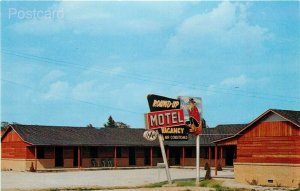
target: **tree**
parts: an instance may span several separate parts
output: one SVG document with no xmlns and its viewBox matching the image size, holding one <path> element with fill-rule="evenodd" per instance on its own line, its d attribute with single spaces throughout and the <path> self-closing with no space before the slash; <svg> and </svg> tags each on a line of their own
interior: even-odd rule
<svg viewBox="0 0 300 191">
<path fill-rule="evenodd" d="M 209 128 L 206 123 L 206 121 L 203 117 L 201 120 L 202 126 L 202 128 Z"/>
<path fill-rule="evenodd" d="M 2 121 L 1 124 L 1 131 L 5 131 L 7 127 L 8 124 L 9 126 L 9 123 L 8 122 Z"/>
<path fill-rule="evenodd" d="M 127 124 L 122 122 L 116 122 L 116 127 L 119 128 L 130 128 L 130 125 Z"/>
<path fill-rule="evenodd" d="M 217 167 L 217 171 L 222 171 L 222 167 L 220 163 L 218 163 Z"/>
<path fill-rule="evenodd" d="M 122 122 L 115 121 L 112 117 L 113 116 L 109 116 L 108 119 L 108 120 L 104 125 L 105 128 L 130 128 L 130 125 L 127 124 Z"/>
<path fill-rule="evenodd" d="M 108 120 L 104 125 L 105 128 L 117 128 L 116 123 L 112 117 L 113 116 L 109 116 L 108 119 Z"/>
<path fill-rule="evenodd" d="M 211 169 L 208 163 L 205 164 L 206 175 L 205 173 L 205 178 L 206 180 L 210 180 L 212 178 L 211 175 Z"/>
<path fill-rule="evenodd" d="M 89 124 L 85 127 L 88 128 L 96 128 L 92 126 L 94 125 L 90 124 Z"/>
</svg>

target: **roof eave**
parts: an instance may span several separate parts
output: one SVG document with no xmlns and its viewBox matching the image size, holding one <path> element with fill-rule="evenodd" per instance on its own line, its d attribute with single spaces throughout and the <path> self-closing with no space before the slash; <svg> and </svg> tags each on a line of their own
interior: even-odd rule
<svg viewBox="0 0 300 191">
<path fill-rule="evenodd" d="M 279 113 L 272 109 L 270 109 L 272 112 L 280 116 L 286 120 L 292 123 L 298 127 L 300 127 L 300 125 L 297 123 L 296 123 L 290 119 L 283 115 Z"/>
<path fill-rule="evenodd" d="M 16 132 L 23 142 L 28 143 L 26 144 L 35 145 L 32 143 L 24 140 L 23 138 L 13 126 L 14 125 L 9 124 L 8 126 L 9 126 L 1 137 L 1 143 L 3 139 L 6 135 L 10 129 L 12 129 Z"/>
<path fill-rule="evenodd" d="M 272 109 L 269 109 L 263 113 L 247 125 L 246 126 L 246 127 L 241 130 L 234 135 L 232 136 L 221 139 L 214 141 L 212 142 L 216 144 L 218 142 L 224 141 L 230 139 L 237 137 L 237 136 L 245 130 L 247 129 L 262 118 L 266 115 L 271 112 L 280 116 L 286 120 L 290 122 L 299 127 L 300 127 L 299 124 L 296 123 L 288 118 L 277 112 Z"/>
</svg>

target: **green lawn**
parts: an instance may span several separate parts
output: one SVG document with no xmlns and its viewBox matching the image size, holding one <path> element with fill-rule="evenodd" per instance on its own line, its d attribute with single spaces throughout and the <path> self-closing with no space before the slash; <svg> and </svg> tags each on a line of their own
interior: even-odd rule
<svg viewBox="0 0 300 191">
<path fill-rule="evenodd" d="M 174 180 L 172 186 L 177 187 L 194 187 L 198 186 L 201 187 L 212 188 L 212 190 L 219 191 L 251 191 L 251 189 L 241 188 L 230 188 L 222 186 L 223 182 L 224 181 L 212 179 L 213 180 L 201 180 L 197 186 L 195 180 L 196 179 L 190 179 L 186 180 Z M 162 181 L 164 182 L 160 182 L 148 184 L 143 186 L 129 187 L 124 186 L 108 187 L 100 187 L 96 186 L 90 187 L 74 187 L 59 189 L 58 188 L 50 189 L 50 191 L 71 190 L 105 190 L 124 189 L 128 189 L 149 188 L 157 188 L 161 187 L 168 186 L 168 182 L 166 181 Z M 300 191 L 300 189 L 296 189 L 292 191 Z M 45 190 L 38 190 L 41 191 L 47 191 Z M 49 191 L 49 189 L 46 190 Z"/>
<path fill-rule="evenodd" d="M 200 181 L 199 186 L 200 187 L 204 187 L 213 188 L 217 191 L 250 191 L 249 189 L 239 188 L 233 188 L 223 187 L 222 184 L 224 182 L 217 180 L 213 180 L 213 179 L 211 180 L 204 180 Z M 196 185 L 195 179 L 192 179 L 188 180 L 177 180 L 172 183 L 179 187 L 195 187 Z M 160 187 L 161 187 L 168 184 L 167 183 L 166 181 L 164 182 L 162 182 L 150 184 L 145 187 L 151 188 Z"/>
</svg>

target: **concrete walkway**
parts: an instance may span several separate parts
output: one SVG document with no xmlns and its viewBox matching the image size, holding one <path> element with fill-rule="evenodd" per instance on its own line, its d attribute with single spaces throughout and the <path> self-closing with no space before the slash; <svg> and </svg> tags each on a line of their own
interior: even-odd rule
<svg viewBox="0 0 300 191">
<path fill-rule="evenodd" d="M 1 176 L 2 180 L 2 190 L 22 189 L 26 190 L 37 189 L 62 188 L 79 187 L 91 187 L 95 186 L 99 187 L 126 186 L 138 186 L 167 180 L 166 179 L 165 170 L 163 169 L 129 169 L 125 170 L 108 170 L 86 171 L 55 172 L 40 172 L 35 173 L 29 172 L 12 172 L 4 171 Z M 196 169 L 189 169 L 171 168 L 170 170 L 172 179 L 186 179 L 195 178 L 196 173 Z M 219 171 L 218 177 L 233 177 L 233 171 L 226 169 L 222 171 Z M 205 175 L 205 171 L 202 168 L 200 173 L 202 177 Z M 212 175 L 214 174 L 212 171 Z"/>
</svg>

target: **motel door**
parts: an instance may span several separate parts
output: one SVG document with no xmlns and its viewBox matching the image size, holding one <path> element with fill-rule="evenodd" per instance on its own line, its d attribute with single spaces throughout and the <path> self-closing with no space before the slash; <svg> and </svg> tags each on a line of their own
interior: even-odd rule
<svg viewBox="0 0 300 191">
<path fill-rule="evenodd" d="M 129 165 L 136 165 L 136 159 L 135 148 L 134 147 L 130 147 L 129 150 Z"/>
<path fill-rule="evenodd" d="M 55 167 L 62 167 L 63 165 L 63 147 L 55 147 Z"/>
<path fill-rule="evenodd" d="M 144 164 L 145 166 L 150 165 L 151 161 L 150 156 L 151 155 L 150 152 L 151 152 L 150 148 L 145 148 L 144 151 Z"/>
<path fill-rule="evenodd" d="M 182 152 L 181 148 L 179 147 L 170 147 L 170 165 L 180 165 L 181 152 Z"/>
<path fill-rule="evenodd" d="M 175 165 L 180 165 L 180 161 L 181 151 L 178 147 L 175 153 L 174 152 L 175 158 L 174 156 L 175 160 Z"/>
<path fill-rule="evenodd" d="M 73 166 L 76 167 L 78 166 L 78 147 L 73 147 Z"/>
<path fill-rule="evenodd" d="M 237 146 L 227 146 L 229 147 L 224 147 L 225 163 L 226 166 L 233 166 L 233 160 L 235 159 L 236 147 Z"/>
</svg>

